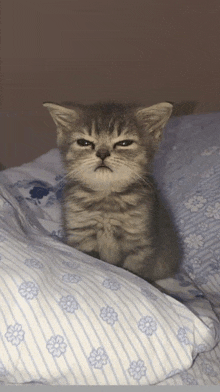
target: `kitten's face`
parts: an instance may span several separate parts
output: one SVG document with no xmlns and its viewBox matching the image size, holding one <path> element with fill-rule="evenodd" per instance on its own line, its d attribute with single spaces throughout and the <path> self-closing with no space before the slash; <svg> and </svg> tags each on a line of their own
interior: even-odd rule
<svg viewBox="0 0 220 392">
<path fill-rule="evenodd" d="M 119 136 L 119 124 L 114 123 L 113 133 L 103 127 L 98 134 L 96 128 L 95 120 L 93 120 L 90 129 L 83 124 L 79 132 L 74 132 L 71 136 L 71 143 L 65 157 L 69 171 L 69 178 L 73 178 L 79 181 L 83 181 L 84 184 L 95 190 L 110 188 L 113 190 L 121 189 L 143 176 L 144 164 L 148 162 L 143 146 L 141 146 L 140 139 L 135 129 L 131 129 L 124 127 Z"/>
<path fill-rule="evenodd" d="M 155 137 L 150 136 L 149 129 L 147 134 L 145 127 L 140 125 L 140 114 L 144 109 L 138 111 L 127 107 L 120 107 L 112 105 L 95 105 L 87 107 L 75 107 L 71 109 L 52 104 L 45 104 L 48 108 L 57 126 L 58 136 L 58 144 L 63 154 L 67 170 L 67 176 L 69 181 L 76 181 L 91 189 L 99 191 L 120 191 L 132 184 L 142 181 L 147 173 L 155 151 Z M 150 121 L 148 117 L 148 125 Z"/>
</svg>

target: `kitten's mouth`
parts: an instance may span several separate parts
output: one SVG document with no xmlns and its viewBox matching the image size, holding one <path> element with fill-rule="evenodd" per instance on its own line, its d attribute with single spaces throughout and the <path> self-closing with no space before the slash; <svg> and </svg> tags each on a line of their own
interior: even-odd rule
<svg viewBox="0 0 220 392">
<path fill-rule="evenodd" d="M 98 165 L 95 169 L 94 171 L 99 170 L 97 169 L 105 170 L 106 169 L 111 171 L 112 173 L 112 169 L 107 166 L 106 165 L 102 163 L 103 164 Z"/>
</svg>

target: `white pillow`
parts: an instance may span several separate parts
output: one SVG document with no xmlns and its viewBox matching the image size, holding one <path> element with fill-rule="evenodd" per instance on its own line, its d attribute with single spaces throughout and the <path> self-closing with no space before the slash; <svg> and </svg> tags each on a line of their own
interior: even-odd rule
<svg viewBox="0 0 220 392">
<path fill-rule="evenodd" d="M 207 313 L 205 308 L 197 313 L 196 307 L 191 311 L 184 305 L 172 298 L 161 293 L 148 283 L 128 272 L 90 257 L 45 234 L 41 228 L 34 225 L 27 211 L 24 212 L 12 194 L 2 187 L 2 195 L 0 201 L 0 217 L 1 221 L 0 240 L 0 304 L 1 319 L 0 330 L 0 380 L 9 383 L 41 382 L 56 385 L 142 385 L 155 384 L 169 377 L 173 374 L 189 368 L 198 352 L 209 350 L 219 341 L 217 322 L 211 313 Z"/>
</svg>

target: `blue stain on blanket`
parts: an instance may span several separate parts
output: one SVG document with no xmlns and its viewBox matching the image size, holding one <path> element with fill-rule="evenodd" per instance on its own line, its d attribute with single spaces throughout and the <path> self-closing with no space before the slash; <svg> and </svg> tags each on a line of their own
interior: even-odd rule
<svg viewBox="0 0 220 392">
<path fill-rule="evenodd" d="M 42 199 L 43 197 L 48 195 L 50 191 L 50 189 L 47 189 L 43 187 L 39 186 L 36 186 L 29 191 L 29 192 L 32 198 Z"/>
</svg>

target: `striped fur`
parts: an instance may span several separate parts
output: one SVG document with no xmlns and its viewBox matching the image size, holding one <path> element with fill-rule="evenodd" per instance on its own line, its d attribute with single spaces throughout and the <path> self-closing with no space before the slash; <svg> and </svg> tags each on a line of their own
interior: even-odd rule
<svg viewBox="0 0 220 392">
<path fill-rule="evenodd" d="M 66 243 L 81 251 L 99 258 L 104 261 L 124 268 L 136 274 L 149 281 L 153 281 L 171 276 L 177 269 L 179 256 L 176 236 L 167 212 L 163 206 L 151 175 L 151 167 L 153 158 L 162 134 L 162 130 L 169 118 L 172 110 L 172 105 L 163 103 L 146 108 L 133 105 L 124 105 L 112 103 L 88 105 L 76 105 L 69 103 L 59 105 L 51 103 L 45 103 L 57 127 L 57 142 L 62 154 L 67 173 L 67 183 L 64 195 L 63 206 L 64 227 L 66 235 Z"/>
</svg>

